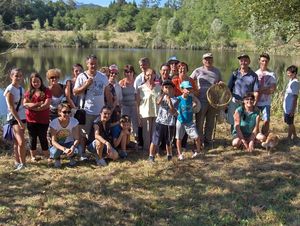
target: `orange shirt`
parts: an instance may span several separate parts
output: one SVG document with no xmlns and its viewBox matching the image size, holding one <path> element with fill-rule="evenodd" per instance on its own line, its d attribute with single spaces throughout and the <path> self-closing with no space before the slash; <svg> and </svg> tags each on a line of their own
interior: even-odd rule
<svg viewBox="0 0 300 226">
<path fill-rule="evenodd" d="M 183 80 L 179 77 L 176 77 L 172 79 L 172 81 L 175 86 L 174 90 L 174 94 L 175 96 L 179 96 L 182 95 L 182 92 L 180 88 L 180 84 L 185 80 Z M 188 77 L 188 80 L 191 84 L 193 88 L 191 92 L 195 94 L 197 90 L 197 86 L 195 80 L 191 79 L 193 78 Z"/>
</svg>

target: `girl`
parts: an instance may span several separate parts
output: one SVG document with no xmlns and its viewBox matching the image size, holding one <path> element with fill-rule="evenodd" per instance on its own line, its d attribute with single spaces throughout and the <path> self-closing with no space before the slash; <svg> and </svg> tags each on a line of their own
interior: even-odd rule
<svg viewBox="0 0 300 226">
<path fill-rule="evenodd" d="M 155 121 L 157 114 L 158 105 L 156 104 L 156 100 L 159 96 L 161 91 L 161 87 L 160 85 L 155 83 L 155 81 L 156 75 L 154 70 L 150 68 L 146 70 L 145 75 L 145 83 L 138 88 L 137 98 L 138 108 L 138 112 L 139 120 L 141 124 L 143 131 L 143 147 L 144 151 L 148 151 L 150 146 L 151 140 L 151 136 L 153 133 L 154 128 L 155 124 Z"/>
<path fill-rule="evenodd" d="M 55 68 L 53 69 L 49 69 L 46 74 L 49 84 L 49 88 L 52 94 L 52 98 L 50 106 L 50 119 L 52 120 L 57 117 L 58 117 L 57 112 L 57 108 L 60 103 L 63 102 L 64 96 L 65 98 L 64 92 L 64 88 L 62 84 L 58 82 L 62 74 L 60 69 Z"/>
<path fill-rule="evenodd" d="M 77 76 L 84 71 L 83 68 L 83 66 L 81 64 L 77 63 L 72 66 L 72 79 L 66 81 L 65 94 L 67 102 L 70 104 L 71 108 L 77 108 L 78 106 L 78 101 L 79 103 L 78 96 L 73 95 L 73 90 Z"/>
<path fill-rule="evenodd" d="M 50 90 L 44 86 L 41 76 L 37 73 L 32 73 L 30 77 L 30 89 L 25 93 L 24 104 L 26 111 L 26 115 L 27 127 L 29 135 L 30 141 L 30 149 L 31 159 L 33 162 L 37 160 L 36 156 L 37 152 L 36 150 L 37 144 L 37 136 L 39 139 L 43 153 L 44 157 L 49 157 L 48 151 L 48 147 L 47 132 L 49 124 L 49 114 L 50 110 L 49 109 L 52 96 Z"/>
<path fill-rule="evenodd" d="M 14 144 L 15 166 L 15 170 L 22 170 L 26 167 L 25 162 L 26 164 L 25 138 L 24 134 L 25 132 L 25 125 L 26 121 L 25 110 L 22 101 L 22 97 L 24 93 L 24 89 L 20 86 L 23 80 L 23 75 L 21 69 L 17 68 L 12 69 L 10 74 L 11 84 L 5 89 L 4 94 L 5 95 L 8 108 L 7 121 L 11 121 L 10 122 L 13 128 L 14 138 Z"/>
<path fill-rule="evenodd" d="M 50 149 L 50 157 L 55 159 L 55 164 L 53 165 L 57 168 L 61 167 L 60 157 L 63 153 L 70 159 L 69 166 L 75 166 L 76 162 L 73 158 L 76 154 L 82 156 L 82 148 L 79 143 L 79 129 L 78 122 L 75 118 L 70 116 L 71 112 L 71 109 L 69 105 L 64 103 L 58 105 L 58 117 L 50 122 L 50 126 L 51 140 L 53 146 Z"/>
</svg>

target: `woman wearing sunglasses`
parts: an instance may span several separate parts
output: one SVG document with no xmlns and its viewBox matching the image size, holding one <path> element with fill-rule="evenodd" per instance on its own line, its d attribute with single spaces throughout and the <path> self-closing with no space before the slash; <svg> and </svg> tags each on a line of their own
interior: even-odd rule
<svg viewBox="0 0 300 226">
<path fill-rule="evenodd" d="M 259 111 L 254 104 L 255 98 L 253 93 L 247 93 L 243 98 L 243 104 L 235 110 L 234 117 L 234 128 L 232 133 L 234 138 L 232 142 L 233 146 L 238 148 L 243 147 L 249 152 L 252 152 L 254 149 L 255 139 L 262 141 L 266 138 L 262 134 L 258 133 L 259 131 L 259 124 L 260 120 Z"/>
<path fill-rule="evenodd" d="M 50 126 L 51 140 L 53 146 L 50 149 L 50 158 L 55 159 L 54 167 L 59 168 L 61 167 L 60 155 L 66 155 L 70 161 L 68 166 L 75 166 L 76 162 L 74 159 L 75 155 L 82 156 L 82 149 L 79 143 L 79 129 L 78 122 L 75 118 L 70 116 L 71 112 L 71 109 L 69 105 L 65 103 L 58 104 L 58 117 L 50 122 Z"/>
</svg>

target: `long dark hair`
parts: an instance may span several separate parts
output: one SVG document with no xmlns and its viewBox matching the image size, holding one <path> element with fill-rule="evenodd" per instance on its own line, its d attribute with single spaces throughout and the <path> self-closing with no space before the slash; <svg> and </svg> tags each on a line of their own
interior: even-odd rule
<svg viewBox="0 0 300 226">
<path fill-rule="evenodd" d="M 45 84 L 44 86 L 43 81 L 41 77 L 37 72 L 33 72 L 32 74 L 31 72 L 30 79 L 30 91 L 29 89 L 30 95 L 30 99 L 31 99 L 35 91 L 35 89 L 32 85 L 32 81 L 34 78 L 38 78 L 40 80 L 41 84 L 40 89 L 39 87 L 40 91 L 41 91 L 45 93 L 46 89 Z"/>
</svg>

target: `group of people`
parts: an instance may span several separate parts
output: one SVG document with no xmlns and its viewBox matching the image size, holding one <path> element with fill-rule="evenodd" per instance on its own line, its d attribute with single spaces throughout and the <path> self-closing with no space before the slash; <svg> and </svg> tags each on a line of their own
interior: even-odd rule
<svg viewBox="0 0 300 226">
<path fill-rule="evenodd" d="M 189 75 L 188 65 L 172 56 L 166 63 L 162 64 L 158 73 L 151 67 L 149 59 L 145 57 L 138 60 L 141 73 L 136 76 L 136 71 L 132 65 L 124 65 L 123 78 L 119 80 L 120 71 L 117 65 L 113 64 L 108 67 L 98 68 L 96 55 L 91 55 L 86 58 L 86 71 L 80 63 L 72 66 L 72 78 L 64 84 L 58 83 L 63 74 L 58 68 L 49 69 L 46 74 L 48 87 L 44 85 L 42 77 L 36 71 L 30 75 L 30 89 L 25 91 L 22 87 L 23 74 L 20 68 L 13 68 L 10 73 L 11 84 L 7 87 L 4 93 L 8 107 L 7 121 L 13 126 L 14 139 L 15 168 L 20 171 L 26 167 L 25 128 L 27 124 L 29 138 L 31 161 L 37 161 L 37 138 L 39 138 L 41 148 L 45 157 L 54 162 L 54 167 L 61 167 L 60 156 L 65 155 L 69 160 L 69 166 L 76 166 L 75 155 L 82 160 L 86 159 L 86 151 L 92 152 L 98 166 L 107 166 L 107 159 L 115 160 L 119 158 L 127 158 L 129 150 L 140 145 L 144 151 L 149 151 L 149 161 L 154 163 L 157 147 L 166 150 L 168 161 L 172 159 L 172 146 L 176 145 L 178 160 L 184 160 L 183 150 L 186 146 L 188 137 L 194 140 L 195 147 L 192 158 L 203 152 L 203 148 L 211 145 L 216 116 L 218 110 L 211 106 L 206 95 L 208 89 L 215 84 L 224 84 L 220 71 L 213 64 L 213 53 L 205 53 L 202 57 L 202 66 L 196 69 Z M 267 67 L 271 57 L 266 53 L 262 53 L 259 58 L 260 67 L 255 73 L 250 67 L 250 57 L 246 54 L 238 55 L 239 68 L 232 73 L 228 85 L 232 95 L 232 99 L 228 106 L 227 112 L 233 138 L 232 145 L 236 147 L 243 147 L 248 151 L 253 151 L 256 140 L 264 141 L 269 133 L 271 101 L 271 96 L 276 88 L 276 75 Z M 297 79 L 298 68 L 293 65 L 287 68 L 287 75 L 289 79 L 284 98 L 284 120 L 288 125 L 288 139 L 297 139 L 294 120 L 299 90 L 299 83 Z M 264 126 L 258 127 L 262 118 Z"/>
</svg>

